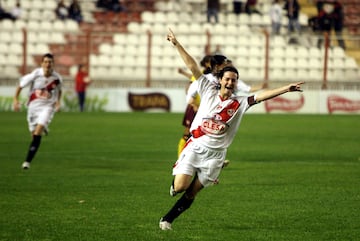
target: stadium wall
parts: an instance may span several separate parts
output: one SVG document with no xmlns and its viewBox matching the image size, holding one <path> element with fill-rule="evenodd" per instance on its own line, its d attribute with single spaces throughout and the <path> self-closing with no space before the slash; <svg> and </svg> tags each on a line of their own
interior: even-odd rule
<svg viewBox="0 0 360 241">
<path fill-rule="evenodd" d="M 176 112 L 183 113 L 186 107 L 185 100 L 185 91 L 182 89 L 171 89 L 137 88 L 130 89 L 118 88 L 92 88 L 87 91 L 87 111 L 124 112 L 138 111 L 155 112 Z M 256 105 L 249 110 L 249 113 L 285 113 L 308 114 L 360 114 L 360 91 L 354 91 L 316 90 L 308 90 L 306 91 L 286 94 Z M 0 111 L 11 111 L 12 107 L 13 95 L 15 91 L 15 87 L 7 87 L 0 87 Z M 73 90 L 65 88 L 63 94 L 62 111 L 78 111 L 77 98 Z M 27 101 L 26 90 L 21 93 L 22 110 L 25 110 Z"/>
</svg>

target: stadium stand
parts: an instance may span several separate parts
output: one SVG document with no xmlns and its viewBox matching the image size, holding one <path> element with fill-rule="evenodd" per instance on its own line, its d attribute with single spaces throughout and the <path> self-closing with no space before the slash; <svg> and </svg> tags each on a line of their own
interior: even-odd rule
<svg viewBox="0 0 360 241">
<path fill-rule="evenodd" d="M 155 82 L 173 81 L 182 86 L 185 78 L 177 73 L 177 69 L 185 65 L 164 38 L 169 26 L 173 28 L 179 39 L 194 57 L 199 61 L 205 53 L 206 46 L 212 51 L 218 46 L 220 51 L 234 61 L 240 72 L 243 79 L 251 81 L 262 81 L 268 75 L 269 81 L 300 80 L 322 80 L 324 63 L 324 49 L 318 49 L 313 42 L 314 37 L 307 31 L 308 15 L 301 13 L 300 22 L 304 30 L 301 36 L 301 41 L 296 44 L 288 44 L 293 36 L 286 33 L 287 18 L 283 17 L 283 24 L 280 36 L 269 36 L 269 67 L 267 75 L 264 68 L 266 60 L 266 45 L 267 35 L 263 32 L 270 29 L 270 21 L 267 13 L 270 3 L 266 0 L 259 0 L 259 9 L 264 15 L 250 15 L 244 14 L 236 15 L 232 13 L 232 1 L 223 0 L 219 24 L 213 25 L 206 23 L 205 6 L 200 0 L 173 1 L 161 1 L 147 0 L 125 1 L 127 11 L 115 13 L 96 8 L 96 0 L 80 0 L 84 21 L 79 24 L 71 20 L 62 21 L 55 18 L 55 1 L 43 0 L 22 0 L 23 15 L 18 21 L 4 20 L 0 21 L 0 53 L 3 53 L 0 59 L 0 69 L 5 77 L 17 77 L 21 75 L 22 64 L 26 63 L 27 69 L 31 69 L 39 63 L 39 56 L 48 51 L 58 56 L 57 70 L 70 79 L 78 63 L 89 63 L 90 74 L 96 83 L 113 83 L 132 84 L 135 80 L 138 87 L 149 77 Z M 356 59 L 337 46 L 329 48 L 328 81 L 358 81 L 360 73 Z M 346 24 L 350 34 L 356 34 L 358 25 L 359 7 L 355 6 L 355 0 L 343 0 L 348 17 Z M 27 54 L 24 58 L 22 49 L 25 39 L 22 28 L 26 29 Z M 9 8 L 14 4 L 14 0 L 2 0 L 3 7 Z M 224 39 L 226 35 L 226 44 L 222 44 Z M 353 48 L 359 49 L 359 44 Z"/>
</svg>

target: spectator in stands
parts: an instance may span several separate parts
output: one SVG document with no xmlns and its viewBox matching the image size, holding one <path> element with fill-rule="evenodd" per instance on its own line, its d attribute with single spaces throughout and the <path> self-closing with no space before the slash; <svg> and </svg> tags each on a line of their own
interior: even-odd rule
<svg viewBox="0 0 360 241">
<path fill-rule="evenodd" d="M 96 7 L 99 8 L 106 8 L 106 5 L 104 0 L 97 0 L 96 3 Z"/>
<path fill-rule="evenodd" d="M 100 8 L 110 11 L 117 12 L 125 11 L 125 9 L 126 9 L 122 0 L 98 0 L 96 4 L 97 7 Z"/>
<path fill-rule="evenodd" d="M 281 25 L 282 21 L 282 7 L 279 0 L 274 0 L 269 10 L 269 14 L 271 19 L 272 29 L 272 33 L 273 35 L 277 35 L 280 34 Z"/>
<path fill-rule="evenodd" d="M 124 2 L 126 1 L 120 0 L 113 0 L 113 11 L 116 12 L 126 11 L 126 8 Z"/>
<path fill-rule="evenodd" d="M 18 1 L 17 1 L 14 7 L 11 11 L 11 14 L 14 20 L 19 19 L 21 16 L 22 11 L 20 2 Z"/>
<path fill-rule="evenodd" d="M 246 0 L 233 0 L 233 11 L 235 14 L 239 14 L 243 12 L 244 12 L 244 8 L 245 4 L 244 4 Z"/>
<path fill-rule="evenodd" d="M 343 7 L 341 3 L 339 1 L 335 0 L 333 4 L 334 4 L 333 21 L 333 26 L 337 39 L 339 46 L 343 48 L 344 49 L 346 49 L 345 42 L 342 36 L 343 25 L 344 21 L 344 16 Z"/>
<path fill-rule="evenodd" d="M 87 85 L 88 86 L 91 82 L 91 80 L 89 79 L 87 70 L 85 65 L 80 64 L 78 67 L 78 72 L 76 73 L 75 80 L 75 90 L 77 94 L 78 98 L 79 107 L 81 112 L 83 112 L 85 108 L 86 92 Z"/>
<path fill-rule="evenodd" d="M 254 13 L 258 14 L 262 14 L 257 8 L 257 0 L 247 0 L 245 7 L 245 10 L 247 14 L 252 14 Z"/>
<path fill-rule="evenodd" d="M 68 13 L 68 8 L 65 3 L 64 0 L 60 0 L 57 5 L 56 9 L 55 10 L 56 15 L 59 19 L 64 20 L 67 18 L 68 18 L 69 12 Z"/>
<path fill-rule="evenodd" d="M 323 33 L 327 33 L 330 35 L 331 30 L 334 29 L 337 39 L 339 46 L 343 48 L 344 49 L 346 48 L 345 43 L 342 37 L 343 23 L 344 16 L 343 13 L 343 8 L 340 2 L 336 0 L 330 1 L 332 0 L 328 0 L 326 1 L 322 1 L 322 4 L 316 20 L 317 20 L 320 32 Z M 319 36 L 318 42 L 317 44 L 319 48 L 323 45 L 323 36 Z"/>
<path fill-rule="evenodd" d="M 211 23 L 211 19 L 214 18 L 216 24 L 217 23 L 219 22 L 218 14 L 220 10 L 220 0 L 207 0 L 207 22 L 210 23 Z"/>
<path fill-rule="evenodd" d="M 319 13 L 322 9 L 324 0 L 318 0 L 316 1 L 316 5 L 317 13 Z"/>
<path fill-rule="evenodd" d="M 2 9 L 1 3 L 0 1 L 0 20 L 6 19 L 15 20 L 11 13 L 7 12 L 3 7 Z"/>
<path fill-rule="evenodd" d="M 284 9 L 286 10 L 288 19 L 288 29 L 289 33 L 296 31 L 298 34 L 300 31 L 299 15 L 300 11 L 300 5 L 298 2 L 298 0 L 285 0 L 285 2 Z"/>
<path fill-rule="evenodd" d="M 75 21 L 79 23 L 81 23 L 83 19 L 81 7 L 78 1 L 79 0 L 73 0 L 70 5 L 69 8 L 69 18 L 74 20 Z"/>
</svg>

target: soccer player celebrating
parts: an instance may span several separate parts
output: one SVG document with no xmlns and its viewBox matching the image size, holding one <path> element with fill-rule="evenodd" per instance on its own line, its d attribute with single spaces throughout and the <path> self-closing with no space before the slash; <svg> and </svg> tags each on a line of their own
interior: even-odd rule
<svg viewBox="0 0 360 241">
<path fill-rule="evenodd" d="M 204 188 L 216 183 L 221 171 L 226 154 L 228 148 L 232 142 L 239 127 L 243 115 L 250 107 L 262 101 L 293 91 L 301 91 L 301 86 L 304 82 L 293 83 L 276 89 L 266 90 L 255 95 L 245 96 L 236 95 L 236 87 L 239 76 L 236 68 L 232 66 L 228 66 L 224 68 L 219 72 L 218 77 L 220 87 L 216 88 L 213 82 L 208 79 L 201 71 L 193 58 L 189 55 L 176 38 L 173 32 L 170 29 L 167 38 L 175 47 L 178 51 L 184 62 L 199 82 L 198 91 L 201 97 L 201 102 L 196 116 L 191 126 L 192 137 L 188 140 L 186 145 L 175 164 L 173 168 L 174 179 L 170 189 L 170 195 L 174 196 L 179 193 L 185 192 L 174 205 L 160 220 L 159 225 L 160 229 L 165 230 L 172 229 L 172 223 L 177 217 L 191 206 L 198 192 Z"/>
<path fill-rule="evenodd" d="M 181 69 L 181 73 L 187 77 L 191 80 L 187 89 L 186 94 L 186 100 L 187 106 L 182 123 L 185 128 L 182 136 L 178 144 L 178 156 L 179 156 L 187 141 L 191 135 L 190 131 L 190 127 L 195 116 L 198 108 L 200 104 L 200 98 L 197 92 L 197 82 L 193 75 Z M 207 55 L 199 62 L 203 69 L 202 72 L 208 75 L 213 75 L 212 71 L 217 71 L 225 66 L 228 62 L 227 57 L 220 55 Z"/>
<path fill-rule="evenodd" d="M 17 86 L 14 98 L 14 110 L 19 112 L 20 108 L 19 95 L 24 87 L 30 86 L 28 105 L 27 118 L 29 129 L 32 135 L 32 140 L 25 160 L 22 165 L 22 169 L 29 169 L 31 161 L 32 161 L 40 145 L 42 134 L 48 132 L 48 126 L 54 115 L 55 111 L 59 110 L 60 106 L 61 90 L 62 77 L 58 73 L 53 70 L 54 64 L 54 58 L 52 54 L 47 53 L 42 58 L 41 66 L 30 73 L 22 77 L 18 86 Z"/>
</svg>

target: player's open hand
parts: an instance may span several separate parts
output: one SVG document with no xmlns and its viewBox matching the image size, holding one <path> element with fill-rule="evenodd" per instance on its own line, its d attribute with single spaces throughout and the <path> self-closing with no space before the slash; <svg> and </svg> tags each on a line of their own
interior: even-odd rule
<svg viewBox="0 0 360 241">
<path fill-rule="evenodd" d="M 290 84 L 289 88 L 289 92 L 299 91 L 302 92 L 303 90 L 301 89 L 301 85 L 305 83 L 306 82 L 301 81 L 303 82 L 299 82 L 294 84 Z"/>
<path fill-rule="evenodd" d="M 13 105 L 13 109 L 15 112 L 19 112 L 21 108 L 21 105 L 19 101 L 18 100 L 14 100 Z"/>
<path fill-rule="evenodd" d="M 59 102 L 58 100 L 55 104 L 55 112 L 60 112 L 61 106 L 60 100 Z"/>
</svg>

